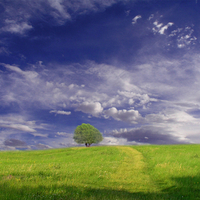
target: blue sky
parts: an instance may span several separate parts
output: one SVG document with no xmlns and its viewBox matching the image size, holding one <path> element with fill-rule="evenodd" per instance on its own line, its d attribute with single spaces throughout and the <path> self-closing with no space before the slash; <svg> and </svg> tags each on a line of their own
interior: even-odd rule
<svg viewBox="0 0 200 200">
<path fill-rule="evenodd" d="M 105 145 L 148 144 L 167 144 L 200 143 L 200 65 L 199 37 L 200 33 L 200 2 L 196 0 L 89 0 L 50 0 L 26 1 L 2 0 L 0 4 L 0 139 L 0 150 L 56 148 L 72 146 L 76 145 L 72 138 L 76 126 L 85 123 L 90 123 L 102 132 L 104 139 L 101 144 Z"/>
</svg>

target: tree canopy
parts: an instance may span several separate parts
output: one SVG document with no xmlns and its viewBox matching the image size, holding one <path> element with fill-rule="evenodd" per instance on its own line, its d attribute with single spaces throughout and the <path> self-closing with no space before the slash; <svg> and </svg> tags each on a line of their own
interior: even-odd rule
<svg viewBox="0 0 200 200">
<path fill-rule="evenodd" d="M 103 138 L 102 135 L 98 129 L 97 129 L 93 126 L 89 124 L 84 124 L 84 123 L 81 125 L 77 126 L 77 127 L 74 132 L 74 136 L 73 139 L 79 144 L 85 144 L 86 147 L 88 147 L 93 143 L 97 143 L 101 142 Z"/>
</svg>

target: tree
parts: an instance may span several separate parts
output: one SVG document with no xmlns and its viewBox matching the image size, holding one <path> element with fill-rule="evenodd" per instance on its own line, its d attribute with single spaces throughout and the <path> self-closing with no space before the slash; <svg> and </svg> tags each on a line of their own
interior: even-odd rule
<svg viewBox="0 0 200 200">
<path fill-rule="evenodd" d="M 102 135 L 98 129 L 97 129 L 93 126 L 89 124 L 84 124 L 84 123 L 81 125 L 77 126 L 77 127 L 74 132 L 74 136 L 73 139 L 79 144 L 85 144 L 86 147 L 91 147 L 89 146 L 93 143 L 97 143 L 101 142 L 103 138 Z"/>
</svg>

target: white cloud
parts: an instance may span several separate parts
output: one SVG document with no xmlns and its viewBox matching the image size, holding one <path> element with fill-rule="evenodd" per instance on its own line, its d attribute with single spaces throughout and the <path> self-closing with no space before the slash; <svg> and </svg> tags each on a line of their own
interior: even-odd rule
<svg viewBox="0 0 200 200">
<path fill-rule="evenodd" d="M 156 123 L 157 124 L 161 123 L 165 123 L 171 118 L 168 117 L 164 114 L 159 113 L 157 114 L 150 114 L 146 115 L 145 120 L 147 123 Z"/>
<path fill-rule="evenodd" d="M 33 27 L 26 22 L 18 22 L 14 20 L 10 20 L 6 19 L 5 22 L 5 26 L 1 28 L 1 31 L 8 32 L 12 33 L 23 34 L 27 31 L 33 28 Z"/>
<path fill-rule="evenodd" d="M 35 132 L 37 131 L 31 128 L 26 125 L 18 124 L 0 124 L 0 127 L 9 128 L 19 130 L 26 132 Z"/>
<path fill-rule="evenodd" d="M 154 18 L 154 14 L 151 14 L 148 19 L 149 20 L 153 19 Z"/>
<path fill-rule="evenodd" d="M 60 136 L 68 136 L 69 134 L 70 133 L 62 132 L 57 132 L 56 134 Z"/>
<path fill-rule="evenodd" d="M 116 129 L 112 130 L 112 133 L 116 134 L 128 132 L 127 128 L 122 128 L 118 130 Z"/>
<path fill-rule="evenodd" d="M 142 106 L 150 102 L 151 101 L 158 101 L 154 98 L 150 98 L 148 94 L 140 94 L 128 91 L 118 91 L 118 95 L 119 94 L 128 98 L 132 98 L 128 100 L 129 104 L 132 105 L 135 101 L 133 100 L 137 100 L 140 102 L 135 105 L 137 106 Z"/>
<path fill-rule="evenodd" d="M 152 94 L 157 95 L 161 93 L 168 95 L 175 89 L 180 90 L 180 87 L 178 86 L 180 78 L 188 81 L 191 78 L 185 72 L 186 68 L 182 69 L 182 63 L 175 60 L 168 61 L 162 58 L 158 58 L 159 62 L 151 62 L 147 65 L 141 65 L 137 66 L 138 70 L 136 73 L 122 69 L 120 69 L 110 65 L 100 65 L 93 63 L 90 68 L 91 63 L 87 64 L 89 69 L 78 74 L 72 73 L 69 77 L 63 69 L 62 70 L 58 67 L 54 70 L 48 70 L 40 71 L 40 74 L 35 71 L 24 71 L 15 66 L 5 65 L 7 69 L 11 70 L 14 73 L 8 74 L 1 74 L 1 77 L 5 77 L 10 84 L 2 85 L 1 91 L 4 102 L 7 103 L 15 101 L 23 105 L 25 102 L 30 104 L 35 101 L 40 103 L 40 106 L 53 107 L 61 106 L 69 109 L 73 105 L 81 106 L 84 101 L 85 103 L 79 109 L 84 110 L 85 113 L 89 111 L 84 107 L 92 107 L 91 110 L 98 109 L 95 111 L 90 111 L 94 114 L 101 112 L 103 107 L 105 108 L 123 106 L 128 103 L 132 103 L 133 106 L 137 106 L 147 104 L 152 101 L 155 102 L 156 98 L 149 97 Z M 73 83 L 74 80 L 82 80 L 79 82 Z M 60 78 L 60 73 L 64 74 L 62 78 Z M 175 73 L 171 74 L 172 69 Z M 172 85 L 171 78 L 173 78 L 173 83 Z M 85 85 L 85 87 L 79 86 L 80 85 Z M 27 79 L 23 79 L 23 77 L 27 77 Z M 92 82 L 88 81 L 92 78 Z M 195 79 L 192 78 L 191 81 Z M 31 78 L 32 80 L 30 85 Z"/>
<path fill-rule="evenodd" d="M 9 128 L 19 130 L 26 132 L 36 132 L 35 127 L 29 123 L 29 124 L 25 121 L 24 120 L 22 117 L 18 116 L 17 120 L 16 118 L 15 120 L 16 115 L 12 116 L 14 115 L 10 115 L 8 116 L 0 116 L 0 127 L 7 128 Z"/>
<path fill-rule="evenodd" d="M 166 30 L 175 23 L 169 22 L 168 24 L 162 27 L 159 31 L 160 34 L 164 34 L 165 30 Z"/>
<path fill-rule="evenodd" d="M 16 1 L 12 1 L 12 3 L 5 3 L 1 2 L 3 7 L 5 8 L 5 11 L 1 13 L 1 19 L 5 21 L 5 26 L 0 30 L 13 33 L 22 34 L 29 30 L 33 28 L 29 23 L 30 19 L 44 18 L 44 16 L 52 16 L 54 23 L 58 24 L 62 24 L 68 20 L 71 20 L 72 16 L 74 17 L 91 11 L 96 12 L 112 5 L 123 0 L 72 0 L 74 1 L 68 0 L 46 0 L 28 1 L 28 3 L 23 0 L 18 0 Z"/>
<path fill-rule="evenodd" d="M 63 3 L 63 0 L 48 0 L 49 3 L 51 7 L 55 9 L 57 12 L 58 10 L 58 13 L 54 13 L 53 14 L 56 19 L 58 14 L 59 13 L 63 18 L 64 19 L 70 19 L 71 17 L 69 13 L 66 12 L 68 11 L 65 11 L 66 8 Z"/>
<path fill-rule="evenodd" d="M 133 99 L 129 99 L 128 103 L 129 101 L 129 105 L 133 105 L 134 104 L 134 100 Z"/>
<path fill-rule="evenodd" d="M 28 79 L 26 80 L 31 80 L 35 79 L 38 75 L 38 73 L 34 71 L 24 71 L 19 68 L 19 67 L 7 64 L 1 63 L 0 64 L 2 65 L 8 69 L 12 71 L 17 72 L 17 73 L 22 75 L 26 78 Z"/>
<path fill-rule="evenodd" d="M 158 21 L 156 21 L 153 23 L 159 30 L 163 25 L 163 23 L 160 23 L 159 25 Z"/>
<path fill-rule="evenodd" d="M 167 131 L 172 134 L 172 135 L 177 137 L 182 141 L 191 142 L 196 143 L 194 142 L 196 141 L 191 138 L 189 141 L 190 136 L 194 137 L 198 135 L 199 135 L 200 126 L 198 117 L 196 118 L 184 111 L 179 108 L 174 107 L 173 109 L 163 110 L 160 113 L 156 114 L 152 114 L 146 115 L 144 119 L 146 124 L 147 123 L 155 125 L 153 126 L 159 128 L 162 133 L 162 131 Z"/>
<path fill-rule="evenodd" d="M 34 121 L 27 120 L 25 116 L 24 115 L 16 114 L 11 114 L 7 115 L 0 115 L 0 127 L 8 129 L 13 129 L 17 131 L 18 130 L 20 131 L 33 133 L 36 132 L 36 129 L 46 129 L 46 125 L 42 124 L 39 124 Z"/>
<path fill-rule="evenodd" d="M 140 115 L 138 111 L 136 110 L 130 109 L 132 110 L 127 110 L 125 109 L 121 110 L 117 110 L 117 108 L 113 107 L 103 112 L 107 115 L 105 116 L 111 117 L 118 121 L 122 121 L 130 123 L 136 124 L 138 119 L 140 119 Z"/>
<path fill-rule="evenodd" d="M 48 134 L 34 133 L 30 133 L 36 137 L 42 137 L 47 138 L 48 136 Z"/>
<path fill-rule="evenodd" d="M 179 48 L 183 48 L 187 47 L 191 45 L 195 45 L 196 43 L 197 37 L 193 35 L 194 31 L 192 28 L 193 25 L 190 26 L 192 27 L 187 26 L 184 28 L 177 28 L 177 25 L 172 22 L 168 22 L 165 26 L 163 23 L 159 23 L 157 20 L 153 22 L 153 26 L 152 30 L 154 34 L 158 34 L 156 33 L 162 34 L 160 35 L 166 35 L 166 39 L 167 37 L 168 39 L 168 45 L 171 46 L 171 45 L 174 46 L 174 45 L 178 47 Z M 172 26 L 176 28 L 177 29 L 170 31 L 172 32 L 167 35 L 165 33 L 165 31 Z"/>
<path fill-rule="evenodd" d="M 138 83 L 132 78 L 134 74 L 122 69 L 119 69 L 110 65 L 100 65 L 88 62 L 89 69 L 78 74 L 73 72 L 68 72 L 58 67 L 54 70 L 44 70 L 37 74 L 37 67 L 32 71 L 25 71 L 14 65 L 1 64 L 13 73 L 7 74 L 2 74 L 2 77 L 6 76 L 7 81 L 11 84 L 2 86 L 2 98 L 6 104 L 13 102 L 17 102 L 23 107 L 25 102 L 31 104 L 36 101 L 40 103 L 38 105 L 48 108 L 53 107 L 71 108 L 72 104 L 77 106 L 77 110 L 92 114 L 94 117 L 103 111 L 103 107 L 108 108 L 112 106 L 122 106 L 128 103 L 131 95 L 133 101 L 137 100 L 137 105 L 139 105 L 139 100 L 141 105 L 148 102 L 148 94 L 145 94 L 136 84 Z M 73 83 L 74 80 L 83 80 L 80 82 Z M 61 73 L 64 75 L 61 80 L 59 73 Z M 92 78 L 93 82 L 88 81 Z M 70 77 L 67 73 L 71 73 Z M 102 84 L 98 84 L 100 80 Z M 80 78 L 75 78 L 75 75 Z"/>
<path fill-rule="evenodd" d="M 65 111 L 55 110 L 51 110 L 50 113 L 55 113 L 57 116 L 57 114 L 66 115 L 70 115 L 72 113 L 69 111 Z"/>
<path fill-rule="evenodd" d="M 143 94 L 141 97 L 140 101 L 140 105 L 143 105 L 149 103 L 151 99 L 150 98 L 148 95 L 149 94 Z"/>
<path fill-rule="evenodd" d="M 98 84 L 94 86 L 98 88 L 95 90 L 101 91 L 106 94 L 108 93 L 112 95 L 118 91 L 118 90 L 135 92 L 136 93 L 140 93 L 143 91 L 137 85 L 133 78 L 134 74 L 134 73 L 127 70 L 110 65 L 102 64 L 98 64 L 91 62 L 90 61 L 87 65 L 91 66 L 90 67 L 87 71 L 86 73 L 90 74 L 97 77 L 97 78 L 101 79 L 101 80 L 103 84 Z"/>
<path fill-rule="evenodd" d="M 153 24 L 155 27 L 152 29 L 154 33 L 157 33 L 164 34 L 165 30 L 166 30 L 171 26 L 175 24 L 172 22 L 168 22 L 166 26 L 165 24 L 163 27 L 163 23 L 158 23 L 158 21 L 155 21 Z"/>
<path fill-rule="evenodd" d="M 0 90 L 2 95 L 1 100 L 1 105 L 9 105 L 16 102 L 21 108 L 25 109 L 35 106 L 40 109 L 49 109 L 54 108 L 54 112 L 70 109 L 74 109 L 86 113 L 95 117 L 111 117 L 117 121 L 121 121 L 132 124 L 141 122 L 151 124 L 163 130 L 168 129 L 175 134 L 181 131 L 184 135 L 197 134 L 198 126 L 195 121 L 195 117 L 189 118 L 192 114 L 188 114 L 186 121 L 181 121 L 183 114 L 176 114 L 181 112 L 185 113 L 189 108 L 183 105 L 190 104 L 190 109 L 200 107 L 199 100 L 200 96 L 199 87 L 200 82 L 199 55 L 189 55 L 182 60 L 176 59 L 169 59 L 155 56 L 150 58 L 145 58 L 148 64 L 136 65 L 137 72 L 120 68 L 114 66 L 89 62 L 86 64 L 88 68 L 85 71 L 85 66 L 77 72 L 74 69 L 70 71 L 68 66 L 62 69 L 58 66 L 53 69 L 46 70 L 45 67 L 38 73 L 36 68 L 32 71 L 25 71 L 15 66 L 8 65 L 5 69 L 10 70 L 0 74 L 1 86 Z M 32 82 L 24 78 L 28 75 L 24 72 L 34 72 L 38 75 L 34 77 Z M 196 126 L 195 130 L 185 131 L 184 129 L 187 119 L 192 122 L 188 127 Z M 23 121 L 21 122 L 16 121 L 10 124 L 19 124 L 27 126 L 37 131 L 36 125 L 29 125 Z M 172 114 L 166 113 L 166 108 L 173 110 Z M 142 109 L 143 105 L 147 109 Z M 147 114 L 145 112 L 154 114 Z"/>
<path fill-rule="evenodd" d="M 103 141 L 99 143 L 102 145 L 138 145 L 143 143 L 132 141 L 130 142 L 129 140 L 128 142 L 126 138 L 122 138 L 110 137 L 112 136 L 108 137 L 106 137 L 108 136 L 104 137 Z"/>
<path fill-rule="evenodd" d="M 169 37 L 171 37 L 175 36 L 183 30 L 182 28 L 178 28 L 178 29 L 172 31 L 169 35 Z"/>
<path fill-rule="evenodd" d="M 103 108 L 116 107 L 120 106 L 121 107 L 131 103 L 132 106 L 141 106 L 148 103 L 157 101 L 156 98 L 149 97 L 152 94 L 156 94 L 162 93 L 169 94 L 172 90 L 176 88 L 175 82 L 179 82 L 176 76 L 188 79 L 189 77 L 181 67 L 182 63 L 172 60 L 170 62 L 159 58 L 161 62 L 151 62 L 147 65 L 139 65 L 137 75 L 133 72 L 122 69 L 120 69 L 110 65 L 100 65 L 93 63 L 87 63 L 89 70 L 78 73 L 81 75 L 73 73 L 69 76 L 64 70 L 57 67 L 56 70 L 48 70 L 40 71 L 40 74 L 35 71 L 24 71 L 17 67 L 4 64 L 5 67 L 14 73 L 8 74 L 2 74 L 1 76 L 7 79 L 10 84 L 6 84 L 1 88 L 2 98 L 6 104 L 7 103 L 15 101 L 19 103 L 22 107 L 26 101 L 29 105 L 33 102 L 39 102 L 40 106 L 49 107 L 58 107 L 71 108 L 72 105 L 77 105 L 77 109 L 81 110 L 87 113 L 95 114 L 102 112 Z M 171 80 L 171 75 L 170 70 L 174 69 L 175 73 L 173 78 L 174 82 L 172 87 Z M 79 82 L 73 83 L 74 80 L 82 80 Z M 64 75 L 61 79 L 60 77 L 60 72 Z M 176 68 L 172 67 L 175 65 L 177 66 Z M 23 77 L 27 77 L 27 79 L 23 79 Z M 92 78 L 92 82 L 88 81 Z M 85 88 L 81 86 L 85 84 Z M 32 78 L 31 84 L 29 83 Z"/>
<path fill-rule="evenodd" d="M 127 139 L 122 138 L 108 137 L 104 137 L 102 142 L 99 144 L 104 145 L 127 145 Z"/>
<path fill-rule="evenodd" d="M 4 32 L 8 32 L 13 34 L 17 34 L 24 35 L 29 31 L 34 28 L 31 23 L 30 23 L 32 19 L 42 19 L 46 20 L 44 16 L 48 16 L 48 20 L 45 22 L 49 23 L 48 22 L 55 25 L 59 24 L 60 25 L 64 24 L 66 21 L 71 20 L 72 16 L 75 17 L 84 13 L 91 12 L 91 11 L 96 12 L 103 9 L 103 8 L 108 7 L 122 0 L 85 0 L 87 1 L 79 0 L 70 1 L 66 0 L 49 0 L 43 1 L 45 0 L 29 1 L 27 2 L 23 0 L 16 0 L 18 1 L 6 2 L 1 2 L 2 7 L 4 7 L 4 11 L 1 12 L 1 19 L 4 24 L 0 29 L 0 33 Z"/>
<path fill-rule="evenodd" d="M 103 106 L 102 108 L 101 103 L 97 102 L 83 102 L 83 103 L 77 106 L 76 110 L 78 111 L 82 111 L 82 112 L 90 114 L 94 116 L 98 116 L 103 110 Z"/>
<path fill-rule="evenodd" d="M 133 25 L 136 24 L 138 19 L 142 18 L 142 16 L 140 15 L 135 16 L 132 20 L 132 23 Z"/>
<path fill-rule="evenodd" d="M 177 47 L 179 48 L 183 48 L 187 46 L 192 44 L 193 45 L 194 45 L 196 40 L 198 39 L 194 36 L 193 35 L 194 30 L 190 27 L 185 27 L 185 29 L 180 29 L 182 30 L 178 32 L 180 33 L 177 35 Z M 171 36 L 175 36 L 171 34 L 170 36 L 173 37 Z"/>
</svg>

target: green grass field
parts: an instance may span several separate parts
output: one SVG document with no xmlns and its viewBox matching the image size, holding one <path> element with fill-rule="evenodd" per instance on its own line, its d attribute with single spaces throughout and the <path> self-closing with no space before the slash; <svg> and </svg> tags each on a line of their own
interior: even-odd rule
<svg viewBox="0 0 200 200">
<path fill-rule="evenodd" d="M 6 200 L 80 200 L 85 199 L 94 200 L 145 199 L 200 199 L 200 145 L 169 145 L 151 146 L 108 146 L 84 148 L 70 148 L 49 150 L 33 151 L 24 151 L 0 152 L 0 200 Z"/>
</svg>

